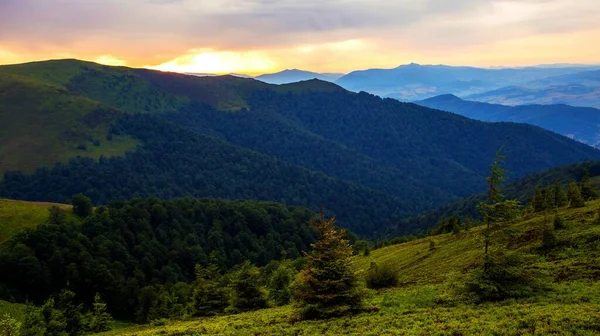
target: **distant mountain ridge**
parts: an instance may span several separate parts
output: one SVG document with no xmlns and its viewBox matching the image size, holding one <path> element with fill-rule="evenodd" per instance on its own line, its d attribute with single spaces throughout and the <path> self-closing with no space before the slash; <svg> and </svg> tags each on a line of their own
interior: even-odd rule
<svg viewBox="0 0 600 336">
<path fill-rule="evenodd" d="M 343 225 L 360 234 L 371 235 L 404 218 L 480 190 L 496 150 L 504 145 L 508 157 L 507 166 L 517 177 L 553 166 L 587 160 L 600 160 L 600 151 L 551 132 L 529 125 L 479 122 L 449 113 L 364 93 L 349 92 L 335 84 L 314 79 L 291 84 L 273 85 L 256 80 L 231 76 L 202 77 L 123 67 L 111 67 L 74 60 L 59 60 L 0 67 L 0 174 L 0 197 L 31 200 L 66 202 L 75 194 L 83 192 L 100 204 L 113 200 L 155 196 L 166 199 L 185 196 L 269 200 L 316 209 L 322 206 Z"/>
<path fill-rule="evenodd" d="M 600 108 L 600 70 L 593 70 L 574 73 L 565 74 L 522 83 L 517 85 L 499 88 L 491 91 L 469 95 L 465 99 L 509 105 L 540 104 L 564 104 Z"/>
<path fill-rule="evenodd" d="M 386 97 L 394 98 L 403 101 L 411 101 L 424 99 L 442 94 L 453 94 L 463 97 L 509 86 L 542 79 L 553 76 L 571 74 L 600 68 L 600 66 L 554 66 L 546 68 L 537 66 L 517 68 L 479 68 L 466 66 L 424 65 L 413 63 L 390 69 L 371 69 L 354 71 L 338 79 L 336 83 L 351 91 L 365 91 Z"/>
<path fill-rule="evenodd" d="M 451 112 L 473 119 L 492 122 L 510 122 L 525 123 L 538 126 L 569 137 L 595 147 L 600 146 L 600 110 L 588 107 L 575 107 L 563 104 L 547 105 L 529 105 L 509 106 L 464 100 L 452 95 L 442 95 L 415 102 L 417 104 L 428 107 Z"/>
<path fill-rule="evenodd" d="M 314 79 L 325 81 L 333 82 L 345 74 L 338 73 L 319 73 L 308 71 L 296 69 L 287 69 L 282 71 L 270 74 L 265 74 L 254 77 L 256 79 L 267 83 L 274 84 L 285 84 Z"/>
</svg>

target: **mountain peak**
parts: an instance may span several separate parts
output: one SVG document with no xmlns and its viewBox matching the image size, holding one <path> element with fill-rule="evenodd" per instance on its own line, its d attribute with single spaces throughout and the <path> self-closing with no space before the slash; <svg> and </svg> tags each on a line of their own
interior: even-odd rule
<svg viewBox="0 0 600 336">
<path fill-rule="evenodd" d="M 459 101 L 463 101 L 462 99 L 453 94 L 444 94 L 440 95 L 425 99 L 420 101 L 421 102 L 446 102 Z M 415 102 L 418 103 L 420 102 Z"/>
</svg>

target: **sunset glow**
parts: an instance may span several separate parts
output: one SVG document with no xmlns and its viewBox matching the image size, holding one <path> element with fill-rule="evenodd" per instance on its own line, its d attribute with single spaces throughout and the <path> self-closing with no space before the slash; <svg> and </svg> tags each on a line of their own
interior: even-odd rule
<svg viewBox="0 0 600 336">
<path fill-rule="evenodd" d="M 325 72 L 346 72 L 357 69 L 374 68 L 389 68 L 408 63 L 490 66 L 519 66 L 549 63 L 600 63 L 600 11 L 595 0 L 549 0 L 544 2 L 504 0 L 478 1 L 471 0 L 429 1 L 406 0 L 393 2 L 377 0 L 288 1 L 267 2 L 258 0 L 244 0 L 239 2 L 170 0 L 91 1 L 4 0 L 0 13 L 0 64 L 5 64 L 57 58 L 77 58 L 109 65 L 122 65 L 180 72 L 256 74 L 294 68 Z"/>
</svg>

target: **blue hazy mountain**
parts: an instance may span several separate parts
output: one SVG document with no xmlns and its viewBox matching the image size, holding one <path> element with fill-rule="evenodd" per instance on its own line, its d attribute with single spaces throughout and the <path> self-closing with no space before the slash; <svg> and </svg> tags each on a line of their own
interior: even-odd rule
<svg viewBox="0 0 600 336">
<path fill-rule="evenodd" d="M 338 73 L 319 73 L 296 69 L 287 69 L 276 73 L 269 74 L 265 74 L 255 77 L 255 79 L 271 84 L 285 84 L 314 79 L 317 79 L 325 81 L 333 82 L 345 74 Z"/>
<path fill-rule="evenodd" d="M 600 70 L 594 70 L 549 77 L 516 85 L 504 87 L 486 92 L 469 95 L 465 98 L 472 100 L 510 105 L 535 104 L 565 104 L 577 106 L 583 106 L 600 108 Z"/>
<path fill-rule="evenodd" d="M 575 73 L 595 69 L 589 66 L 579 67 L 570 65 L 562 67 L 557 66 L 547 67 L 499 68 L 480 68 L 464 66 L 430 65 L 421 65 L 412 63 L 391 69 L 373 69 L 354 71 L 338 79 L 337 84 L 351 91 L 364 91 L 386 97 L 407 101 L 423 99 L 443 94 L 451 93 L 461 97 L 493 90 L 508 86 L 514 86 L 548 77 Z"/>
<path fill-rule="evenodd" d="M 452 112 L 470 118 L 483 121 L 498 122 L 510 122 L 525 123 L 541 127 L 596 147 L 600 146 L 600 110 L 588 107 L 576 107 L 562 104 L 544 105 L 531 105 L 509 106 L 464 100 L 452 95 L 442 95 L 415 102 L 415 103 L 426 107 Z"/>
</svg>

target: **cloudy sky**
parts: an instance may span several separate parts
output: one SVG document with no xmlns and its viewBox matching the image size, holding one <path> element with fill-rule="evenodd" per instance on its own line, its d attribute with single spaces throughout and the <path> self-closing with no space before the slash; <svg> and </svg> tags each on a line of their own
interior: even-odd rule
<svg viewBox="0 0 600 336">
<path fill-rule="evenodd" d="M 600 6 L 597 0 L 0 0 L 0 65 L 53 58 L 79 58 L 108 64 L 191 72 L 241 72 L 253 74 L 291 68 L 299 68 L 324 72 L 346 72 L 351 70 L 377 67 L 386 68 L 408 63 L 490 66 L 511 66 L 550 63 L 600 63 Z"/>
</svg>

